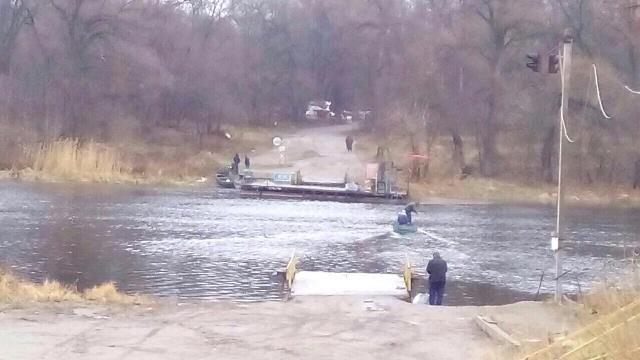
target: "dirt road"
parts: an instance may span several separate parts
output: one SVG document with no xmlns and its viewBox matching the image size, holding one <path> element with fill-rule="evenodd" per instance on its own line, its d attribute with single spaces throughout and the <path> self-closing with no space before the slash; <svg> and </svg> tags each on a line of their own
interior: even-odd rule
<svg viewBox="0 0 640 360">
<path fill-rule="evenodd" d="M 573 326 L 571 311 L 541 303 L 523 303 L 499 307 L 433 307 L 409 304 L 391 298 L 381 298 L 370 301 L 361 298 L 326 297 L 300 299 L 287 302 L 272 302 L 245 304 L 223 303 L 200 305 L 168 306 L 152 309 L 122 309 L 72 304 L 41 305 L 24 309 L 0 311 L 0 360 L 41 359 L 137 359 L 347 359 L 352 360 L 387 359 L 495 359 L 501 347 L 479 330 L 473 322 L 473 317 L 478 314 L 492 315 L 506 329 L 520 339 L 531 341 L 545 341 L 549 331 L 556 332 Z"/>
<path fill-rule="evenodd" d="M 357 124 L 342 125 L 310 128 L 280 135 L 284 141 L 285 153 L 285 163 L 281 163 L 279 149 L 275 147 L 268 152 L 255 156 L 252 160 L 252 167 L 256 170 L 290 172 L 300 171 L 305 181 L 312 181 L 343 182 L 346 173 L 355 180 L 361 180 L 364 176 L 366 160 L 368 154 L 361 153 L 358 149 L 357 138 L 353 152 L 347 152 L 345 141 L 346 136 L 357 129 Z"/>
</svg>

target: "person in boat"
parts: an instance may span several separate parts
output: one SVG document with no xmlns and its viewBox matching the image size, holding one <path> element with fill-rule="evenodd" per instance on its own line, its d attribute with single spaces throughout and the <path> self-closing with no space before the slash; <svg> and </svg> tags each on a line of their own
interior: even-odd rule
<svg viewBox="0 0 640 360">
<path fill-rule="evenodd" d="M 416 213 L 417 215 L 417 211 L 416 208 L 418 204 L 414 202 L 410 202 L 405 208 L 405 213 L 407 217 L 408 221 L 408 224 L 412 224 L 412 213 Z"/>
<path fill-rule="evenodd" d="M 409 221 L 406 214 L 403 212 L 399 212 L 397 216 L 397 219 L 398 225 L 405 225 L 409 224 Z"/>
<path fill-rule="evenodd" d="M 442 305 L 443 298 L 446 282 L 446 274 L 448 270 L 446 261 L 440 257 L 439 252 L 434 252 L 433 257 L 428 263 L 426 271 L 429 276 L 428 278 L 429 292 L 429 305 Z"/>
</svg>

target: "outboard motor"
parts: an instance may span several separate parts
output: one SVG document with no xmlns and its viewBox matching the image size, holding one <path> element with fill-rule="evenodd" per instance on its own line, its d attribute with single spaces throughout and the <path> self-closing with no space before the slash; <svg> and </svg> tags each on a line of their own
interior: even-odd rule
<svg viewBox="0 0 640 360">
<path fill-rule="evenodd" d="M 407 216 L 404 212 L 399 212 L 401 213 L 398 213 L 397 221 L 399 225 L 405 225 L 409 223 L 408 221 L 408 217 Z"/>
</svg>

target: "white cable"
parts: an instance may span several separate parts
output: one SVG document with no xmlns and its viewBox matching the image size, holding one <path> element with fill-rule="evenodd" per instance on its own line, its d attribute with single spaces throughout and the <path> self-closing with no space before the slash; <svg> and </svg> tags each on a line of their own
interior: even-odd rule
<svg viewBox="0 0 640 360">
<path fill-rule="evenodd" d="M 597 68 L 595 64 L 592 64 L 595 77 L 595 81 L 597 93 L 598 100 L 601 112 L 606 119 L 611 119 L 611 116 L 610 116 L 605 112 L 602 101 L 600 92 L 599 83 L 598 79 Z"/>
<path fill-rule="evenodd" d="M 562 129 L 561 130 L 564 135 L 564 136 L 569 143 L 576 143 L 574 142 L 576 141 L 569 137 L 566 125 L 564 118 L 563 111 L 561 111 L 561 125 Z"/>
<path fill-rule="evenodd" d="M 560 130 L 563 135 L 569 143 L 574 143 L 575 141 L 570 137 L 569 137 L 565 120 L 564 113 L 564 105 L 565 101 L 564 100 L 565 94 L 564 89 L 565 85 L 564 70 L 564 60 L 563 58 L 563 62 L 560 67 L 561 83 L 562 89 L 563 89 L 561 97 L 562 97 L 561 102 L 561 107 L 560 111 L 561 123 Z"/>
<path fill-rule="evenodd" d="M 628 86 L 625 86 L 625 89 L 634 94 L 640 95 L 640 91 L 636 91 L 632 89 Z"/>
</svg>

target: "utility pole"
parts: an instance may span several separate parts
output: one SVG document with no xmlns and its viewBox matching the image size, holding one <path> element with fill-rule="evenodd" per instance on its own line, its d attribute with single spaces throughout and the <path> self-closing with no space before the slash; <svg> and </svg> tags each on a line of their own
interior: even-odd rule
<svg viewBox="0 0 640 360">
<path fill-rule="evenodd" d="M 562 289 L 560 276 L 562 276 L 561 250 L 566 234 L 564 209 L 565 205 L 564 180 L 565 180 L 566 170 L 563 166 L 565 162 L 565 154 L 562 147 L 565 143 L 565 132 L 566 128 L 564 118 L 569 102 L 569 86 L 571 71 L 572 49 L 573 37 L 566 30 L 563 42 L 561 70 L 562 86 L 562 103 L 560 111 L 558 131 L 559 135 L 558 170 L 557 207 L 556 229 L 555 236 L 552 240 L 552 248 L 555 253 L 556 271 L 556 280 L 555 301 L 560 304 L 562 301 Z"/>
</svg>

